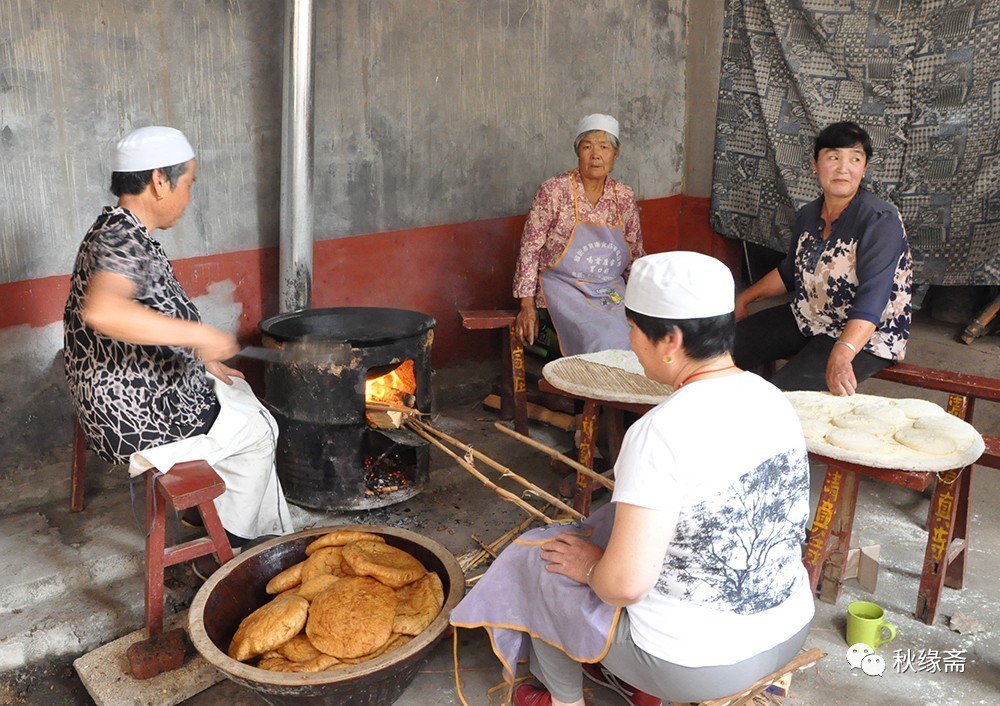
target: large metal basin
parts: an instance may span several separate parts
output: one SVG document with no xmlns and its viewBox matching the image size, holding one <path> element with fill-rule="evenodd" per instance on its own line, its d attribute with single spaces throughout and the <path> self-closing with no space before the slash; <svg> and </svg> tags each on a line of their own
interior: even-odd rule
<svg viewBox="0 0 1000 706">
<path fill-rule="evenodd" d="M 272 540 L 241 554 L 214 574 L 199 590 L 189 611 L 189 632 L 192 642 L 201 655 L 228 678 L 254 691 L 269 704 L 337 704 L 343 706 L 387 706 L 396 701 L 447 628 L 450 612 L 464 595 L 464 575 L 455 558 L 439 543 L 407 530 L 380 526 L 342 525 L 308 530 Z M 426 630 L 401 648 L 369 662 L 342 669 L 312 674 L 277 673 L 259 669 L 232 659 L 227 654 L 228 645 L 240 622 L 251 612 L 272 598 L 264 592 L 267 581 L 277 573 L 303 559 L 305 547 L 318 537 L 335 529 L 354 529 L 380 534 L 387 543 L 410 553 L 441 578 L 446 593 L 443 611 Z"/>
</svg>

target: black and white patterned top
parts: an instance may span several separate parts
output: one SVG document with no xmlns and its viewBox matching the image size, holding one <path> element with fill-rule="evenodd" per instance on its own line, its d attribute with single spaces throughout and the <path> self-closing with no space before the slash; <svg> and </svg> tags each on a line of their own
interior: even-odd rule
<svg viewBox="0 0 1000 706">
<path fill-rule="evenodd" d="M 105 207 L 83 240 L 76 259 L 64 316 L 65 369 L 70 389 L 89 447 L 107 461 L 126 462 L 131 453 L 206 432 L 218 413 L 218 403 L 203 364 L 187 348 L 130 344 L 98 333 L 80 319 L 81 306 L 91 278 L 100 271 L 123 275 L 136 285 L 135 300 L 166 316 L 200 322 L 200 314 L 180 285 L 161 246 L 132 213 L 120 207 Z"/>
<path fill-rule="evenodd" d="M 899 361 L 904 358 L 911 320 L 912 261 L 901 217 L 896 207 L 862 188 L 831 227 L 830 235 L 824 240 L 822 236 L 822 197 L 801 208 L 795 222 L 795 244 L 778 268 L 786 288 L 793 293 L 791 307 L 800 331 L 807 336 L 825 335 L 838 339 L 849 319 L 863 319 L 875 325 L 876 330 L 863 349 L 880 358 Z"/>
</svg>

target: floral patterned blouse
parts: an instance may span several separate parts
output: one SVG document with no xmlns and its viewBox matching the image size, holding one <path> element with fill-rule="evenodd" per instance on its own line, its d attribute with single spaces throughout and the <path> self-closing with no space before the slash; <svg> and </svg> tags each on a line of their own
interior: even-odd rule
<svg viewBox="0 0 1000 706">
<path fill-rule="evenodd" d="M 136 285 L 135 300 L 165 315 L 200 322 L 200 314 L 175 277 L 173 269 L 159 242 L 151 237 L 142 223 L 128 210 L 118 207 L 106 207 L 85 237 L 77 255 L 64 316 L 65 369 L 70 390 L 89 447 L 107 461 L 126 463 L 131 453 L 206 432 L 219 412 L 218 402 L 203 365 L 188 348 L 131 344 L 99 333 L 82 322 L 80 312 L 90 279 L 100 271 L 123 275 Z"/>
<path fill-rule="evenodd" d="M 904 358 L 911 320 L 912 261 L 902 220 L 897 208 L 862 188 L 834 223 L 826 240 L 822 239 L 823 222 L 821 217 L 822 197 L 806 205 L 798 212 L 794 226 L 795 244 L 778 268 L 786 288 L 793 293 L 792 310 L 801 332 L 806 336 L 825 335 L 838 338 L 849 319 L 860 319 L 873 323 L 877 329 L 863 350 L 877 357 L 899 361 Z"/>
<path fill-rule="evenodd" d="M 577 217 L 574 207 L 574 185 L 575 181 L 580 220 L 590 223 L 617 224 L 621 218 L 624 238 L 630 250 L 632 261 L 644 255 L 638 209 L 632 189 L 611 177 L 607 177 L 603 194 L 597 204 L 592 206 L 584 195 L 584 186 L 577 169 L 547 179 L 538 189 L 527 218 L 522 237 L 513 286 L 514 298 L 536 296 L 536 306 L 544 309 L 545 303 L 539 288 L 539 274 L 555 265 L 569 242 Z M 624 273 L 626 280 L 630 269 L 630 262 Z"/>
</svg>

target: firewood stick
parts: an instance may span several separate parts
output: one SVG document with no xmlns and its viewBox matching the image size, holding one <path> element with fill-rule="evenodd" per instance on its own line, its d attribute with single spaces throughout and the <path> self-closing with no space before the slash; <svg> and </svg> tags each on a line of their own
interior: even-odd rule
<svg viewBox="0 0 1000 706">
<path fill-rule="evenodd" d="M 510 429 L 497 421 L 494 426 L 506 434 L 515 438 L 533 447 L 562 462 L 599 483 L 609 489 L 614 489 L 614 482 L 608 479 L 584 465 L 570 458 L 546 445 L 541 443 Z"/>
<path fill-rule="evenodd" d="M 368 401 L 370 402 L 366 402 L 366 409 L 377 411 L 396 411 L 408 415 L 423 415 L 426 414 L 414 408 L 403 406 L 394 405 L 386 403 L 374 402 Z"/>
<path fill-rule="evenodd" d="M 571 506 L 522 477 L 484 454 L 452 437 L 446 433 L 419 420 L 412 420 L 426 431 L 435 435 L 445 440 L 467 453 L 471 453 L 473 457 L 482 461 L 499 472 L 505 477 L 510 478 L 569 515 L 574 519 L 583 519 L 584 515 L 578 512 Z"/>
<path fill-rule="evenodd" d="M 528 402 L 527 407 L 527 415 L 529 419 L 542 422 L 566 431 L 573 431 L 576 427 L 576 420 L 574 416 L 563 412 L 550 410 L 541 405 Z M 498 410 L 502 407 L 500 395 L 490 394 L 483 401 L 484 406 Z"/>
<path fill-rule="evenodd" d="M 484 551 L 494 558 L 497 558 L 497 553 L 488 545 L 481 539 L 474 534 L 471 534 L 471 539 L 481 546 Z"/>
<path fill-rule="evenodd" d="M 493 552 L 498 552 L 516 537 L 525 531 L 528 526 L 537 519 L 533 516 L 526 517 L 517 525 L 501 535 L 488 545 Z M 483 550 L 479 550 L 468 554 L 468 553 L 459 558 L 459 563 L 464 573 L 474 568 L 484 561 L 490 554 Z M 543 512 L 548 509 L 548 505 L 542 509 Z"/>
<path fill-rule="evenodd" d="M 496 485 L 480 472 L 437 439 L 414 424 L 410 424 L 411 428 L 419 435 L 436 446 L 454 459 L 462 467 L 503 498 L 511 502 L 530 514 L 534 515 L 548 524 L 555 522 L 528 503 L 509 491 Z"/>
</svg>

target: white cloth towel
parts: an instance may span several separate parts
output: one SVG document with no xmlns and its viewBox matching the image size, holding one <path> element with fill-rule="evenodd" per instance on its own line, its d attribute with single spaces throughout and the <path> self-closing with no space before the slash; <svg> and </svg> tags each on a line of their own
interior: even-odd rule
<svg viewBox="0 0 1000 706">
<path fill-rule="evenodd" d="M 218 417 L 207 433 L 131 454 L 129 472 L 131 476 L 139 475 L 154 467 L 166 474 L 177 463 L 204 459 L 224 480 L 227 490 L 214 501 L 223 526 L 232 534 L 249 540 L 267 534 L 285 534 L 293 531 L 290 513 L 276 471 L 275 460 L 278 432 L 277 423 L 244 380 L 235 377 L 230 386 L 210 375 L 221 407 Z"/>
</svg>

